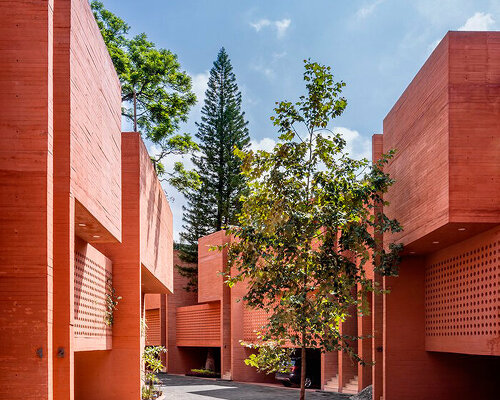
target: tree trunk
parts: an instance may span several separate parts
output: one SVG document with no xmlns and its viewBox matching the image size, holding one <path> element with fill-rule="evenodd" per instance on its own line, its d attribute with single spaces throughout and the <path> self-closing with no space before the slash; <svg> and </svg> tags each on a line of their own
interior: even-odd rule
<svg viewBox="0 0 500 400">
<path fill-rule="evenodd" d="M 300 396 L 300 400 L 305 400 L 305 389 L 306 369 L 306 349 L 304 345 L 301 350 L 301 371 Z"/>
</svg>

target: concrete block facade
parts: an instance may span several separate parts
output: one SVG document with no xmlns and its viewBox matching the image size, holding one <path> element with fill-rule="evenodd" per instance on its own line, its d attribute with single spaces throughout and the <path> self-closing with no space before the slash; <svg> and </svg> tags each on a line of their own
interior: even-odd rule
<svg viewBox="0 0 500 400">
<path fill-rule="evenodd" d="M 121 133 L 121 92 L 119 82 L 87 0 L 10 1 L 3 4 L 1 14 L 0 79 L 5 90 L 0 99 L 3 111 L 0 116 L 0 175 L 1 189 L 0 224 L 0 288 L 0 398 L 75 399 L 136 399 L 140 397 L 141 354 L 144 343 L 141 328 L 145 293 L 166 293 L 172 290 L 172 215 L 139 133 Z M 112 287 L 121 298 L 113 315 L 113 325 L 106 324 L 106 298 Z"/>
</svg>

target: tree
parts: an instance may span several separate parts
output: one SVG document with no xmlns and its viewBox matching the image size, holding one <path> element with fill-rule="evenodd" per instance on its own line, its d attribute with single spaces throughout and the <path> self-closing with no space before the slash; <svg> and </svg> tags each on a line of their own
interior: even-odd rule
<svg viewBox="0 0 500 400">
<path fill-rule="evenodd" d="M 122 85 L 122 115 L 134 124 L 134 131 L 141 130 L 143 138 L 153 143 L 159 151 L 151 157 L 159 176 L 167 176 L 168 182 L 182 191 L 198 184 L 197 175 L 184 169 L 182 163 L 176 163 L 173 172 L 166 172 L 162 162 L 168 155 L 183 155 L 199 148 L 188 133 L 178 133 L 181 123 L 186 122 L 189 110 L 197 101 L 192 89 L 191 78 L 181 68 L 176 55 L 165 49 L 158 49 L 147 37 L 145 32 L 129 39 L 128 34 L 130 27 L 122 19 L 105 9 L 102 2 L 92 1 L 91 6 L 98 25 Z"/>
<path fill-rule="evenodd" d="M 234 149 L 244 150 L 248 148 L 250 141 L 246 120 L 241 109 L 241 93 L 238 89 L 234 72 L 227 53 L 223 47 L 219 52 L 211 70 L 202 113 L 201 122 L 197 123 L 198 129 L 197 135 L 200 151 L 191 158 L 200 177 L 201 184 L 199 188 L 188 191 L 187 196 L 188 205 L 184 209 L 183 219 L 186 224 L 181 235 L 184 244 L 180 256 L 183 261 L 192 262 L 197 262 L 197 240 L 201 237 L 219 230 L 237 221 L 236 215 L 241 208 L 239 199 L 246 187 L 245 179 L 241 174 L 241 160 L 234 154 Z M 196 271 L 183 271 L 196 280 Z"/>
<path fill-rule="evenodd" d="M 269 318 L 261 333 L 264 344 L 270 342 L 271 346 L 264 346 L 258 354 L 251 357 L 246 361 L 262 370 L 270 371 L 284 365 L 284 360 L 272 362 L 269 349 L 276 343 L 288 343 L 301 349 L 302 369 L 300 400 L 305 398 L 306 348 L 318 348 L 325 351 L 343 350 L 362 363 L 352 346 L 353 337 L 340 333 L 339 325 L 351 314 L 354 318 L 353 307 L 359 312 L 366 312 L 366 295 L 373 291 L 380 291 L 364 273 L 371 264 L 376 271 L 384 275 L 396 275 L 401 245 L 392 243 L 386 252 L 378 241 L 378 232 L 402 230 L 399 223 L 376 211 L 383 202 L 382 195 L 393 182 L 381 169 L 393 152 L 371 165 L 366 159 L 358 160 L 351 158 L 346 151 L 346 141 L 328 127 L 331 120 L 341 115 L 348 104 L 341 94 L 344 83 L 334 81 L 330 67 L 305 60 L 304 79 L 307 91 L 296 103 L 284 101 L 278 103 L 272 120 L 280 133 L 280 141 L 271 152 L 236 151 L 242 162 L 242 171 L 248 181 L 249 191 L 244 199 L 237 226 L 228 230 L 235 238 L 229 246 L 229 268 L 226 274 L 227 282 L 230 286 L 243 281 L 249 289 L 243 299 L 250 308 L 265 310 Z M 280 351 L 277 355 L 285 359 L 291 353 Z"/>
</svg>

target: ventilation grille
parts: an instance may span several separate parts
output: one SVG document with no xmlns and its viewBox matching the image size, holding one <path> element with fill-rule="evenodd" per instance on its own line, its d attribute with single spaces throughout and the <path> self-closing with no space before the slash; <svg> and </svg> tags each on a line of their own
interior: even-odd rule
<svg viewBox="0 0 500 400">
<path fill-rule="evenodd" d="M 111 327 L 107 325 L 105 321 L 106 311 L 106 282 L 111 282 L 112 275 L 110 270 L 106 268 L 105 262 L 99 263 L 77 251 L 75 255 L 74 294 L 74 333 L 75 337 L 94 337 L 111 336 L 112 332 Z"/>
<path fill-rule="evenodd" d="M 499 329 L 499 299 L 500 295 L 498 256 L 499 244 L 498 240 L 493 240 L 476 247 L 433 263 L 426 268 L 425 292 L 426 310 L 426 337 L 452 337 L 460 340 L 456 343 L 464 343 L 463 338 L 480 336 L 493 338 L 500 334 Z"/>
</svg>

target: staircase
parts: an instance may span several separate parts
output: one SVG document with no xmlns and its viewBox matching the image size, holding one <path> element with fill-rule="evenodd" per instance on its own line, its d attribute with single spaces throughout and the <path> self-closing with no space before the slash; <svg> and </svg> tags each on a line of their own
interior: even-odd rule
<svg viewBox="0 0 500 400">
<path fill-rule="evenodd" d="M 351 394 L 357 394 L 358 392 L 358 376 L 356 376 L 348 382 L 342 389 L 342 393 Z"/>
<path fill-rule="evenodd" d="M 324 389 L 325 391 L 329 391 L 338 392 L 338 373 L 337 375 L 328 381 L 325 385 Z"/>
</svg>

